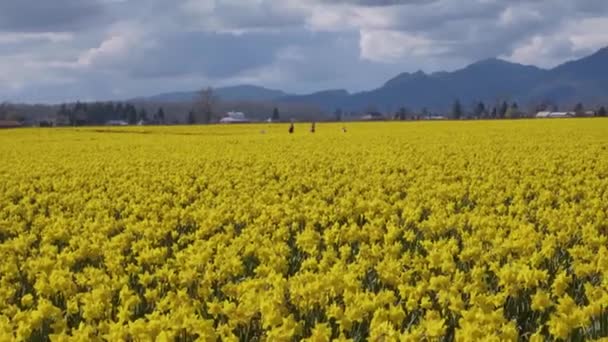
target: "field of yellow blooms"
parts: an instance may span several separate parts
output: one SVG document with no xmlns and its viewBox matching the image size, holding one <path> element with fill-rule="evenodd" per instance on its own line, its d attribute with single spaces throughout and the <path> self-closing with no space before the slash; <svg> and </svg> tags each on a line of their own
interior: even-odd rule
<svg viewBox="0 0 608 342">
<path fill-rule="evenodd" d="M 22 340 L 129 341 L 326 341 L 335 339 L 345 341 L 437 341 L 597 340 L 608 336 L 608 119 L 569 119 L 471 122 L 410 122 L 345 124 L 318 124 L 314 135 L 306 124 L 297 124 L 291 136 L 284 124 L 267 125 L 28 129 L 0 131 L 0 341 Z"/>
</svg>

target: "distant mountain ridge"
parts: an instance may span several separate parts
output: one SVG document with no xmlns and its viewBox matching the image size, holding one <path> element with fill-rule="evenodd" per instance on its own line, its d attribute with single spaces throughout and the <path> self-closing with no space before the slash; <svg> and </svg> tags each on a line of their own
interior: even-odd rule
<svg viewBox="0 0 608 342">
<path fill-rule="evenodd" d="M 608 46 L 589 56 L 562 64 L 552 69 L 544 69 L 493 58 L 476 62 L 453 72 L 437 72 L 429 74 L 422 71 L 400 74 L 389 80 L 377 89 L 349 94 L 346 90 L 326 90 L 304 95 L 291 95 L 282 91 L 247 85 L 216 89 L 216 94 L 224 100 L 269 101 L 280 103 L 299 103 L 317 106 L 327 111 L 332 111 L 338 108 L 346 110 L 364 110 L 371 107 L 381 110 L 394 110 L 403 106 L 415 109 L 426 108 L 440 110 L 446 110 L 458 98 L 465 106 L 477 101 L 492 103 L 500 101 L 517 101 L 521 103 L 532 103 L 549 102 L 557 104 L 568 104 L 573 102 L 608 103 Z M 175 101 L 192 100 L 196 92 L 184 92 L 153 96 L 147 100 Z"/>
<path fill-rule="evenodd" d="M 214 88 L 214 91 L 217 96 L 223 100 L 234 101 L 270 101 L 291 95 L 279 90 L 275 90 L 253 85 L 238 85 L 234 86 Z M 174 92 L 155 95 L 150 97 L 139 98 L 136 100 L 141 100 L 153 102 L 188 102 L 196 100 L 198 93 L 197 91 L 186 91 L 182 92 Z"/>
</svg>

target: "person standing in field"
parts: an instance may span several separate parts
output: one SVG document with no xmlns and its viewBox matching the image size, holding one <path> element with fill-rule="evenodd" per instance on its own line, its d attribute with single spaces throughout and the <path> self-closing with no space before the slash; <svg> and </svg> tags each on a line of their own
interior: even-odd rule
<svg viewBox="0 0 608 342">
<path fill-rule="evenodd" d="M 290 123 L 289 132 L 290 134 L 294 133 L 294 126 L 293 122 Z"/>
<path fill-rule="evenodd" d="M 311 125 L 310 133 L 311 131 L 311 133 L 315 133 L 315 125 L 316 125 L 314 121 L 313 121 Z"/>
</svg>

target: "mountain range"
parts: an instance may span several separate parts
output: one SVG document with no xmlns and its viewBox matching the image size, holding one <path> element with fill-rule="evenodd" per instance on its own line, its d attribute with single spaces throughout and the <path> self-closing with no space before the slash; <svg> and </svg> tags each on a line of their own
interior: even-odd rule
<svg viewBox="0 0 608 342">
<path fill-rule="evenodd" d="M 235 86 L 223 87 L 214 89 L 215 94 L 222 100 L 231 101 L 271 101 L 289 96 L 288 94 L 282 91 L 269 89 L 263 87 L 251 85 L 237 85 Z M 175 92 L 165 93 L 149 97 L 133 99 L 136 100 L 144 100 L 154 102 L 190 102 L 195 100 L 198 96 L 198 91 L 186 91 L 182 92 Z"/>
<path fill-rule="evenodd" d="M 446 110 L 457 99 L 466 105 L 481 101 L 492 104 L 501 101 L 516 101 L 522 104 L 536 104 L 545 103 L 561 105 L 570 105 L 577 102 L 593 105 L 608 102 L 608 46 L 589 56 L 563 64 L 551 69 L 546 69 L 514 63 L 495 58 L 483 60 L 452 72 L 437 72 L 429 74 L 421 71 L 400 74 L 373 90 L 354 93 L 350 93 L 345 90 L 326 90 L 304 95 L 289 94 L 282 91 L 249 85 L 235 86 L 215 89 L 216 94 L 223 100 L 234 101 L 257 101 L 281 103 L 299 103 L 317 106 L 328 112 L 340 108 L 346 110 L 364 110 L 368 108 L 374 108 L 378 110 L 395 110 L 400 107 L 419 109 L 424 107 L 434 110 Z M 162 94 L 146 98 L 146 100 L 164 102 L 191 101 L 197 97 L 196 92 L 182 92 Z"/>
</svg>

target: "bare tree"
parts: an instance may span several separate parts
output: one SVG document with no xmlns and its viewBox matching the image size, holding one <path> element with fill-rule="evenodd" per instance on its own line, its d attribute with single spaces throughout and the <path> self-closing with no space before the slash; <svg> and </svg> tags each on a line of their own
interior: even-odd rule
<svg viewBox="0 0 608 342">
<path fill-rule="evenodd" d="M 9 105 L 7 102 L 3 102 L 1 103 L 0 104 L 0 120 L 2 120 L 6 119 Z"/>
<path fill-rule="evenodd" d="M 203 89 L 198 92 L 198 106 L 203 123 L 208 123 L 212 122 L 215 118 L 217 114 L 216 112 L 218 103 L 219 101 L 212 88 L 208 87 Z"/>
</svg>

